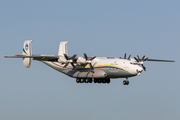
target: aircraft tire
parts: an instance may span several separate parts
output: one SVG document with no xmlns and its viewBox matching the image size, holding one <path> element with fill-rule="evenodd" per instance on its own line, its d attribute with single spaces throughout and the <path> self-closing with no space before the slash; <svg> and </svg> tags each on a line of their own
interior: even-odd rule
<svg viewBox="0 0 180 120">
<path fill-rule="evenodd" d="M 126 85 L 129 85 L 129 81 L 128 82 L 127 80 Z"/>
<path fill-rule="evenodd" d="M 88 83 L 90 80 L 89 79 L 85 79 L 85 83 Z"/>
<path fill-rule="evenodd" d="M 76 80 L 77 83 L 80 83 L 80 79 L 78 77 Z"/>
<path fill-rule="evenodd" d="M 103 78 L 102 81 L 102 83 L 106 83 L 106 78 Z"/>
<path fill-rule="evenodd" d="M 89 83 L 92 83 L 92 79 L 89 79 Z"/>
<path fill-rule="evenodd" d="M 98 83 L 102 83 L 102 80 L 100 79 L 98 79 Z"/>
<path fill-rule="evenodd" d="M 108 83 L 110 83 L 110 79 L 108 78 L 106 79 L 106 83 L 110 84 Z"/>
<path fill-rule="evenodd" d="M 80 81 L 82 83 L 86 82 L 84 81 L 86 80 L 82 78 Z"/>
<path fill-rule="evenodd" d="M 129 85 L 129 81 L 124 80 L 123 83 L 125 85 Z"/>
<path fill-rule="evenodd" d="M 126 85 L 126 81 L 124 79 L 123 84 L 124 85 Z"/>
<path fill-rule="evenodd" d="M 94 83 L 97 83 L 97 81 L 98 80 L 94 79 Z"/>
</svg>

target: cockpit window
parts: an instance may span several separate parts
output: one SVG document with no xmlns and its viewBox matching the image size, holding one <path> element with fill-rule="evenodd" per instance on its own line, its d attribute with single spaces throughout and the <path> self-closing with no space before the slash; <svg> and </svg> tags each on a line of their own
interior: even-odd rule
<svg viewBox="0 0 180 120">
<path fill-rule="evenodd" d="M 129 63 L 133 65 L 138 65 L 138 63 L 131 63 L 133 62 Z"/>
<path fill-rule="evenodd" d="M 114 59 L 114 57 L 107 57 L 107 59 Z"/>
</svg>

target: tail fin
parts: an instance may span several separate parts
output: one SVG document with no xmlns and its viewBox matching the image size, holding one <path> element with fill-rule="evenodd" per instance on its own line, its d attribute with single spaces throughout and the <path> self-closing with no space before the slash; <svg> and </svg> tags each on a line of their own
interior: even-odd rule
<svg viewBox="0 0 180 120">
<path fill-rule="evenodd" d="M 67 54 L 68 56 L 67 45 L 68 41 L 64 42 L 60 42 L 59 48 L 59 52 L 58 55 L 62 55 Z"/>
<path fill-rule="evenodd" d="M 23 55 L 30 56 L 32 55 L 31 42 L 34 42 L 31 40 L 27 40 L 29 41 L 24 41 L 23 50 Z M 30 68 L 31 64 L 31 58 L 23 58 L 23 64 L 25 67 Z"/>
</svg>

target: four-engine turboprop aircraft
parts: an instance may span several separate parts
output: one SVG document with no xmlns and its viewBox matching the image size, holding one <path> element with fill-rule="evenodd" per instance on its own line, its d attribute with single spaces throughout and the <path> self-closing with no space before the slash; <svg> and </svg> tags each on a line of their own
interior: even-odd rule
<svg viewBox="0 0 180 120">
<path fill-rule="evenodd" d="M 123 81 L 124 86 L 129 84 L 128 78 L 131 77 L 135 76 L 140 75 L 143 70 L 146 71 L 146 67 L 143 66 L 144 61 L 148 61 L 169 62 L 174 62 L 176 61 L 166 60 L 161 60 L 145 58 L 145 56 L 144 55 L 141 59 L 137 54 L 137 57 L 131 58 L 130 59 L 131 55 L 128 57 L 126 57 L 126 53 L 125 52 L 124 58 L 102 57 L 98 57 L 94 56 L 95 57 L 88 57 L 85 52 L 83 57 L 77 57 L 77 54 L 75 54 L 71 57 L 68 56 L 67 49 L 67 43 L 69 42 L 60 42 L 59 51 L 58 55 L 32 55 L 31 44 L 32 40 L 27 40 L 29 41 L 24 41 L 23 51 L 22 55 L 9 56 L 5 56 L 5 58 L 23 58 L 23 65 L 28 68 L 31 66 L 31 59 L 40 61 L 44 63 L 58 71 L 63 73 L 71 77 L 76 78 L 76 82 L 79 83 L 92 83 L 94 80 L 94 83 L 110 83 L 110 79 L 117 78 L 125 78 L 127 79 Z"/>
</svg>

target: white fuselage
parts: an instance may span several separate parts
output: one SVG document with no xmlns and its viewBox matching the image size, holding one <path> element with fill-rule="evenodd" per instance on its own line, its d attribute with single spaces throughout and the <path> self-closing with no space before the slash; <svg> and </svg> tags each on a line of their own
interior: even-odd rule
<svg viewBox="0 0 180 120">
<path fill-rule="evenodd" d="M 92 63 L 94 70 L 92 77 L 90 76 L 91 79 L 92 78 L 100 77 L 101 75 L 98 76 L 97 74 L 102 74 L 103 77 L 110 78 L 121 78 L 132 77 L 138 75 L 142 72 L 143 69 L 136 63 L 134 59 L 129 60 L 125 59 L 114 58 L 100 57 L 96 57 L 92 62 Z M 84 73 L 85 74 L 89 74 L 90 70 L 90 66 L 88 65 L 87 65 L 84 67 L 80 66 L 82 65 L 75 64 L 75 65 L 77 68 L 75 71 L 71 65 L 69 65 L 65 68 L 63 68 L 64 64 L 58 62 L 44 61 L 43 61 L 44 63 L 53 68 L 71 77 L 73 77 L 78 78 L 79 76 L 78 75 Z M 85 77 L 87 76 L 89 77 L 88 75 L 84 75 Z M 78 71 L 78 74 L 77 73 Z"/>
</svg>

